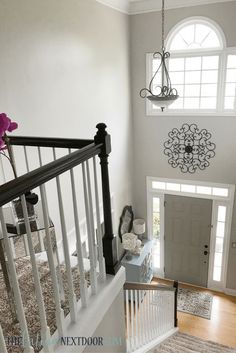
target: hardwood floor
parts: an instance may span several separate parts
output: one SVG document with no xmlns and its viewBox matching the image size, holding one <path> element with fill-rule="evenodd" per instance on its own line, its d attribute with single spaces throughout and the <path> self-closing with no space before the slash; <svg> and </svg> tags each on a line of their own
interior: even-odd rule
<svg viewBox="0 0 236 353">
<path fill-rule="evenodd" d="M 184 284 L 180 284 L 180 287 L 185 288 L 193 289 L 206 291 L 213 294 L 213 300 L 211 320 L 204 319 L 199 317 L 184 313 L 178 311 L 178 324 L 180 331 L 195 336 L 229 346 L 236 347 L 236 297 L 230 296 L 217 292 L 212 291 L 205 289 Z M 168 284 L 170 282 L 165 280 L 160 280 L 154 277 L 153 282 L 164 283 Z"/>
</svg>

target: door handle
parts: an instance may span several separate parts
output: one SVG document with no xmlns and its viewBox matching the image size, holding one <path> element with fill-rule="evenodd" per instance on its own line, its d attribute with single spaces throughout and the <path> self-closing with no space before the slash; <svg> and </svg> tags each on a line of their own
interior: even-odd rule
<svg viewBox="0 0 236 353">
<path fill-rule="evenodd" d="M 204 251 L 204 255 L 208 255 L 208 251 Z"/>
<path fill-rule="evenodd" d="M 203 246 L 207 249 L 208 247 L 208 245 Z"/>
</svg>

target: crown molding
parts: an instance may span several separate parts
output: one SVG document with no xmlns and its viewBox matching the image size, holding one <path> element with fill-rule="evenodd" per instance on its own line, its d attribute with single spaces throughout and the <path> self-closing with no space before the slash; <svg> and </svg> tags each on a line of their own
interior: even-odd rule
<svg viewBox="0 0 236 353">
<path fill-rule="evenodd" d="M 130 0 L 130 5 L 129 14 L 132 15 L 150 12 L 159 11 L 161 10 L 161 1 L 159 0 Z M 177 8 L 203 5 L 216 3 L 220 3 L 236 1 L 236 0 L 178 0 L 178 5 L 176 0 L 166 0 L 165 8 L 168 9 L 172 9 Z"/>
<path fill-rule="evenodd" d="M 123 13 L 128 14 L 130 13 L 130 4 L 129 0 L 95 0 L 98 2 L 104 5 L 112 8 L 118 11 Z"/>
<path fill-rule="evenodd" d="M 161 0 L 95 0 L 104 5 L 112 8 L 120 12 L 131 15 L 159 11 L 161 10 Z M 236 1 L 236 0 L 178 0 L 178 4 L 176 0 L 166 0 L 165 7 L 166 9 L 170 9 L 195 6 L 211 4 L 217 3 L 232 2 Z"/>
</svg>

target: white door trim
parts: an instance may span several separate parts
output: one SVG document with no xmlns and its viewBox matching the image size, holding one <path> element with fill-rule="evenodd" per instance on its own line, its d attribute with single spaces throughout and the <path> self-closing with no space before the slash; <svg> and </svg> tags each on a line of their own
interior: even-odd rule
<svg viewBox="0 0 236 353">
<path fill-rule="evenodd" d="M 213 200 L 212 215 L 212 223 L 213 227 L 211 233 L 208 280 L 208 288 L 213 290 L 226 291 L 226 282 L 227 278 L 228 262 L 230 243 L 231 229 L 233 209 L 235 188 L 235 185 L 229 184 L 224 184 L 209 182 L 186 180 L 180 180 L 163 178 L 153 177 L 146 177 L 147 185 L 147 217 L 148 237 L 152 239 L 152 197 L 160 197 L 161 201 L 161 207 L 160 211 L 161 215 L 160 239 L 161 245 L 161 269 L 157 274 L 162 277 L 164 273 L 164 200 L 164 195 L 168 194 L 200 198 L 211 199 Z M 227 206 L 226 228 L 225 232 L 224 249 L 222 269 L 222 278 L 221 282 L 213 281 L 213 274 L 214 252 L 215 246 L 216 214 L 217 208 L 219 204 Z M 184 192 L 180 190 L 167 190 L 166 186 L 161 189 L 153 188 L 153 182 L 167 183 L 200 186 L 212 188 L 217 188 L 228 189 L 228 195 L 222 196 L 213 195 L 213 192 L 206 194 L 202 194 L 195 192 Z"/>
</svg>

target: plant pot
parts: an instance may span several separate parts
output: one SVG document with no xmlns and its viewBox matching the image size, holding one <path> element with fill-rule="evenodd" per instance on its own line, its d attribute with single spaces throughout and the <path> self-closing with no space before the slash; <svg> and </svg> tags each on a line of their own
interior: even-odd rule
<svg viewBox="0 0 236 353">
<path fill-rule="evenodd" d="M 24 221 L 24 216 L 22 204 L 20 199 L 16 199 L 18 200 L 13 200 L 12 203 L 13 213 L 17 222 L 21 222 Z M 35 214 L 34 205 L 28 202 L 26 202 L 27 207 L 28 217 L 30 221 L 35 219 Z"/>
</svg>

